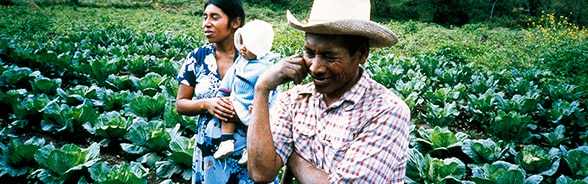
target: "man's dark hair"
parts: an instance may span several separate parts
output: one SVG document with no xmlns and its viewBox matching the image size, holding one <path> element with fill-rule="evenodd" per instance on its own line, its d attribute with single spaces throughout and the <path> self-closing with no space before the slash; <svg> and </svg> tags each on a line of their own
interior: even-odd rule
<svg viewBox="0 0 588 184">
<path fill-rule="evenodd" d="M 216 6 L 220 8 L 229 18 L 230 23 L 240 18 L 241 19 L 241 23 L 240 27 L 242 27 L 245 23 L 245 14 L 242 2 L 239 0 L 209 0 L 204 4 L 204 8 L 205 10 L 207 6 L 211 4 Z"/>
<path fill-rule="evenodd" d="M 343 47 L 347 49 L 349 53 L 350 56 L 354 56 L 352 55 L 356 53 L 356 51 L 360 51 L 362 54 L 366 54 L 369 50 L 369 39 L 366 37 L 354 35 L 338 35 L 322 34 L 312 33 L 306 32 L 305 34 L 321 35 L 321 37 L 326 37 L 331 40 L 336 40 L 341 42 Z"/>
<path fill-rule="evenodd" d="M 369 39 L 366 37 L 354 35 L 343 35 L 342 39 L 343 45 L 348 51 L 351 56 L 357 52 L 355 51 L 359 51 L 363 54 L 368 54 L 366 53 L 369 49 Z"/>
</svg>

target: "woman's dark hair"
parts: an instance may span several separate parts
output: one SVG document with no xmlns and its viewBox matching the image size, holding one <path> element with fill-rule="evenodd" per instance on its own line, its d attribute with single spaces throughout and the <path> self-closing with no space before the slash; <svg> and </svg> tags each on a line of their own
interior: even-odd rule
<svg viewBox="0 0 588 184">
<path fill-rule="evenodd" d="M 242 2 L 239 0 L 209 0 L 204 4 L 204 8 L 205 10 L 208 5 L 214 5 L 220 8 L 224 13 L 228 15 L 229 19 L 229 23 L 230 22 L 236 21 L 239 17 L 241 19 L 241 23 L 240 27 L 244 26 L 245 20 L 245 14 Z"/>
</svg>

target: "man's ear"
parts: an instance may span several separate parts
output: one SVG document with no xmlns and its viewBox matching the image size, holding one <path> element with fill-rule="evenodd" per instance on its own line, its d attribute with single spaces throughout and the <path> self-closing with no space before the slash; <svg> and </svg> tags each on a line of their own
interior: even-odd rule
<svg viewBox="0 0 588 184">
<path fill-rule="evenodd" d="M 369 50 L 370 50 L 368 46 L 363 47 L 359 48 L 356 52 L 359 52 L 355 54 L 359 57 L 361 58 L 359 58 L 360 60 L 360 64 L 364 64 L 367 60 L 367 59 L 369 56 Z"/>
</svg>

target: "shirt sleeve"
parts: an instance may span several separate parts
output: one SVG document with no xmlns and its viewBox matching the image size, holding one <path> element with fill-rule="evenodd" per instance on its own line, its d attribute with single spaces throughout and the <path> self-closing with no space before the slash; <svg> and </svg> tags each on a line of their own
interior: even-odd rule
<svg viewBox="0 0 588 184">
<path fill-rule="evenodd" d="M 276 153 L 281 157 L 284 164 L 286 163 L 287 159 L 291 154 L 293 150 L 293 145 L 292 130 L 291 132 L 292 125 L 291 116 L 286 105 L 287 104 L 287 97 L 286 93 L 279 93 L 276 98 L 277 103 L 273 104 L 270 110 L 270 124 L 274 145 L 276 148 Z"/>
<path fill-rule="evenodd" d="M 363 130 L 349 146 L 342 160 L 338 165 L 334 173 L 330 173 L 329 177 L 330 183 L 404 183 L 407 157 L 407 153 L 409 142 L 409 132 L 410 110 L 403 102 L 398 104 L 376 116 L 373 121 L 366 125 Z"/>
</svg>

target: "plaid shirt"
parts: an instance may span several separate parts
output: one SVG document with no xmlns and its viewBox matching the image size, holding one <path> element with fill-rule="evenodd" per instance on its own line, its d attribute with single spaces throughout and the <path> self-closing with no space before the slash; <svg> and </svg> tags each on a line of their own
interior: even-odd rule
<svg viewBox="0 0 588 184">
<path fill-rule="evenodd" d="M 275 146 L 278 153 L 285 162 L 294 150 L 303 158 L 329 174 L 330 183 L 404 183 L 409 139 L 410 110 L 402 100 L 383 86 L 372 79 L 364 72 L 357 84 L 340 99 L 328 107 L 322 94 L 316 92 L 312 83 L 296 87 L 278 96 L 277 103 L 273 106 L 271 114 L 271 127 Z"/>
</svg>

